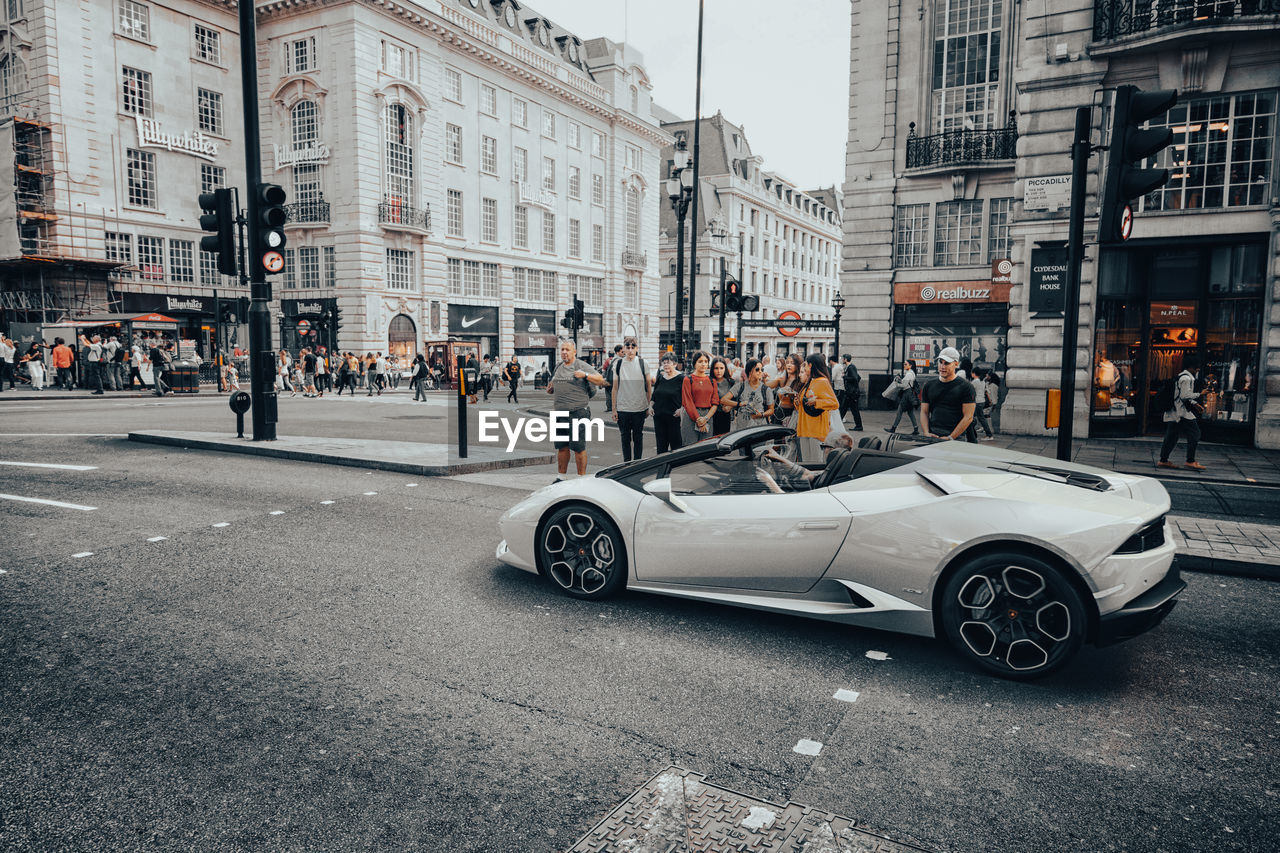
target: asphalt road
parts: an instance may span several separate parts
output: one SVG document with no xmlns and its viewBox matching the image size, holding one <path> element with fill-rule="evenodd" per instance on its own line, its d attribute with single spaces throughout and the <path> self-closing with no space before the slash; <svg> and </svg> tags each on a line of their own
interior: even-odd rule
<svg viewBox="0 0 1280 853">
<path fill-rule="evenodd" d="M 970 671 L 937 642 L 635 594 L 596 604 L 562 598 L 538 578 L 496 563 L 494 519 L 523 493 L 499 487 L 132 444 L 113 437 L 58 436 L 66 422 L 13 426 L 6 412 L 1 460 L 96 467 L 92 470 L 0 466 L 0 492 L 95 507 L 91 510 L 0 500 L 0 755 L 0 850 L 296 850 L 553 851 L 565 849 L 654 773 L 676 763 L 753 797 L 798 802 L 859 819 L 892 838 L 944 850 L 1266 850 L 1280 837 L 1277 743 L 1280 587 L 1264 581 L 1191 574 L 1183 602 L 1157 631 L 1108 650 L 1088 649 L 1063 673 L 1031 685 L 1011 684 Z M 825 744 L 816 758 L 791 751 L 802 737 Z M 860 692 L 854 704 L 832 699 L 839 688 Z"/>
</svg>

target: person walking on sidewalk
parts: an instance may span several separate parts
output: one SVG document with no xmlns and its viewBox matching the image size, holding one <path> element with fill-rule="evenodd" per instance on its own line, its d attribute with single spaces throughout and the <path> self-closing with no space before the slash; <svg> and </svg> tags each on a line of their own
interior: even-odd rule
<svg viewBox="0 0 1280 853">
<path fill-rule="evenodd" d="M 154 395 L 162 397 L 171 391 L 164 378 L 170 367 L 170 358 L 168 350 L 173 345 L 163 344 L 158 339 L 155 346 L 151 349 L 149 357 L 152 365 Z"/>
<path fill-rule="evenodd" d="M 615 357 L 611 370 L 613 377 L 611 394 L 613 418 L 618 423 L 624 462 L 642 458 L 644 425 L 650 408 L 652 389 L 651 381 L 643 359 L 638 356 L 638 344 L 635 338 L 627 337 L 620 356 Z"/>
<path fill-rule="evenodd" d="M 960 355 L 954 347 L 945 347 L 938 354 L 938 368 L 939 376 L 928 383 L 921 394 L 921 424 L 925 434 L 948 440 L 964 439 L 973 420 L 976 397 L 973 384 L 958 375 Z"/>
<path fill-rule="evenodd" d="M 144 391 L 149 390 L 141 374 L 141 368 L 144 361 L 143 349 L 140 343 L 134 343 L 129 346 L 128 369 L 128 378 L 125 384 L 125 390 L 132 390 L 135 377 L 139 385 Z"/>
<path fill-rule="evenodd" d="M 42 354 L 38 344 L 33 343 L 31 349 L 20 359 L 26 366 L 27 372 L 30 379 L 32 390 L 37 391 L 43 391 L 45 383 L 45 367 Z"/>
<path fill-rule="evenodd" d="M 1186 437 L 1187 445 L 1185 467 L 1202 472 L 1207 468 L 1196 461 L 1196 451 L 1201 435 L 1198 419 L 1200 407 L 1195 386 L 1199 369 L 1199 358 L 1193 354 L 1184 357 L 1182 371 L 1175 380 L 1172 405 L 1164 414 L 1165 430 L 1157 468 L 1177 468 L 1168 458 L 1177 445 L 1180 434 Z"/>
<path fill-rule="evenodd" d="M 908 359 L 903 362 L 902 371 L 893 381 L 893 385 L 899 389 L 897 400 L 897 411 L 893 424 L 885 428 L 885 432 L 895 432 L 904 412 L 908 415 L 913 427 L 911 434 L 918 435 L 920 430 L 916 410 L 920 402 L 920 397 L 916 385 L 917 377 L 915 360 Z"/>
<path fill-rule="evenodd" d="M 3 386 L 5 381 L 8 381 L 10 390 L 14 389 L 15 360 L 17 348 L 13 341 L 0 332 L 0 391 L 4 390 Z"/>
<path fill-rule="evenodd" d="M 972 367 L 970 380 L 975 392 L 975 423 L 981 427 L 985 434 L 980 440 L 993 441 L 993 431 L 986 414 L 986 371 Z"/>
<path fill-rule="evenodd" d="M 660 371 L 652 390 L 651 396 L 654 418 L 654 427 L 656 450 L 659 454 L 682 447 L 681 426 L 683 375 L 677 370 L 675 357 L 670 353 L 662 355 L 660 362 Z"/>
<path fill-rule="evenodd" d="M 52 352 L 52 360 L 56 373 L 56 384 L 65 390 L 71 391 L 73 387 L 72 370 L 74 355 L 70 347 L 66 345 L 65 340 L 61 337 L 55 337 L 55 345 Z"/>
<path fill-rule="evenodd" d="M 839 412 L 839 416 L 842 423 L 846 412 L 852 413 L 855 423 L 854 431 L 864 431 L 860 408 L 860 375 L 857 368 L 853 363 L 850 355 L 846 353 L 843 357 L 843 370 L 839 371 L 843 377 L 844 394 Z M 837 371 L 833 367 L 833 378 Z"/>
<path fill-rule="evenodd" d="M 574 422 L 591 418 L 589 403 L 592 395 L 588 385 L 605 386 L 605 380 L 589 363 L 577 357 L 575 344 L 567 339 L 559 344 L 560 360 L 547 387 L 547 393 L 553 396 L 552 411 L 567 411 L 571 423 L 569 441 L 554 441 L 557 452 L 557 482 L 566 478 L 570 453 L 574 455 L 578 477 L 585 476 L 587 467 L 585 436 L 588 432 L 584 425 L 574 428 Z"/>
<path fill-rule="evenodd" d="M 80 340 L 85 352 L 86 381 L 89 386 L 93 388 L 92 395 L 104 395 L 103 385 L 104 373 L 104 355 L 101 337 L 95 334 L 91 338 L 81 335 Z"/>
<path fill-rule="evenodd" d="M 507 402 L 512 402 L 518 405 L 518 387 L 521 375 L 521 367 L 514 354 L 504 370 L 505 377 L 509 385 L 509 390 Z"/>
<path fill-rule="evenodd" d="M 428 373 L 428 367 L 423 354 L 417 353 L 413 363 L 413 371 L 411 376 L 410 385 L 414 392 L 413 402 L 427 401 L 425 391 L 426 377 Z"/>
</svg>

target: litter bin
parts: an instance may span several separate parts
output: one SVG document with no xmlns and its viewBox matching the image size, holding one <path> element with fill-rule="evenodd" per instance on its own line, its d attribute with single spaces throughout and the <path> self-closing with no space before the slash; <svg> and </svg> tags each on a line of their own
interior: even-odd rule
<svg viewBox="0 0 1280 853">
<path fill-rule="evenodd" d="M 199 394 L 199 368 L 196 363 L 188 360 L 179 359 L 172 362 L 170 369 L 165 378 L 173 394 Z"/>
</svg>

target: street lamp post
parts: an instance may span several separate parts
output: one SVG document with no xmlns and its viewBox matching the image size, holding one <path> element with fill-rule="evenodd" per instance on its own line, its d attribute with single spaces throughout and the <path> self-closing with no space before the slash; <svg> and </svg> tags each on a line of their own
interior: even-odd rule
<svg viewBox="0 0 1280 853">
<path fill-rule="evenodd" d="M 726 304 L 725 295 L 725 289 L 727 273 L 725 259 L 721 256 L 719 267 L 720 267 L 719 284 L 720 289 L 718 309 L 719 325 L 718 335 L 719 334 L 718 346 L 720 355 L 727 355 L 727 344 L 725 334 Z M 718 219 L 712 226 L 712 236 L 722 243 L 728 234 L 727 228 Z"/>
<path fill-rule="evenodd" d="M 675 319 L 675 345 L 677 362 L 683 363 L 685 346 L 683 314 L 684 294 L 684 226 L 690 203 L 693 197 L 693 168 L 688 164 L 687 146 L 683 138 L 679 138 L 676 144 L 675 166 L 670 177 L 665 182 L 665 188 L 677 218 L 676 238 L 677 256 L 676 262 Z M 679 164 L 683 158 L 684 164 Z"/>
<path fill-rule="evenodd" d="M 838 289 L 832 298 L 832 306 L 834 310 L 834 330 L 835 334 L 833 355 L 839 360 L 840 340 L 840 320 L 842 311 L 846 303 L 844 297 Z"/>
</svg>

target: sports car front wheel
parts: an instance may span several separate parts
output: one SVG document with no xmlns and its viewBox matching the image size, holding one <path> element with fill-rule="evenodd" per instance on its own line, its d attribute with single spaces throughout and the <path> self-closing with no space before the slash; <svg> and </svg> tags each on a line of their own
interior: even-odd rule
<svg viewBox="0 0 1280 853">
<path fill-rule="evenodd" d="M 583 505 L 571 505 L 556 510 L 541 529 L 538 545 L 539 568 L 557 587 L 570 596 L 591 600 L 605 598 L 617 592 L 625 583 L 627 571 L 621 534 L 600 509 Z"/>
<path fill-rule="evenodd" d="M 1024 680 L 1045 676 L 1067 663 L 1080 648 L 1087 628 L 1085 607 L 1079 593 L 1058 567 L 1029 555 L 1013 552 L 986 554 L 968 561 L 946 582 L 939 611 L 946 636 L 959 653 L 985 670 L 1006 678 Z"/>
</svg>

